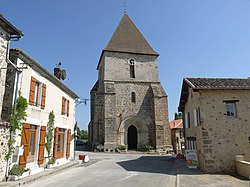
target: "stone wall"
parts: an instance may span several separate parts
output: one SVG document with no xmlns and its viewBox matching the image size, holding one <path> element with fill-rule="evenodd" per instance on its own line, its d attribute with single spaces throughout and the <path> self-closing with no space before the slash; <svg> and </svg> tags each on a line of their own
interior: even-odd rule
<svg viewBox="0 0 250 187">
<path fill-rule="evenodd" d="M 98 144 L 103 144 L 106 150 L 121 144 L 127 144 L 126 136 L 128 125 L 135 125 L 138 131 L 138 148 L 144 148 L 145 146 L 150 144 L 159 148 L 161 148 L 167 145 L 171 145 L 169 124 L 168 123 L 168 110 L 167 97 L 162 87 L 158 81 L 158 68 L 156 56 L 123 53 L 105 52 L 104 53 L 100 62 L 98 71 L 98 87 L 94 86 L 91 92 L 91 121 L 90 125 L 91 129 L 91 135 L 93 142 L 92 146 L 93 150 Z M 135 78 L 130 78 L 130 69 L 128 61 L 131 57 L 135 59 Z M 135 93 L 135 101 L 132 101 L 132 93 Z"/>
<path fill-rule="evenodd" d="M 186 129 L 187 136 L 195 136 L 197 139 L 197 147 L 199 162 L 202 169 L 206 172 L 235 172 L 235 164 L 234 160 L 236 155 L 244 154 L 247 160 L 250 158 L 250 150 L 249 146 L 250 128 L 249 124 L 250 120 L 249 112 L 250 106 L 250 90 L 201 90 L 198 92 L 194 92 L 190 91 L 188 101 L 185 107 L 185 113 L 188 111 L 192 111 L 199 106 L 201 115 L 201 126 L 195 127 L 193 123 L 189 129 Z M 226 105 L 225 100 L 239 100 L 235 103 L 237 116 L 238 117 L 234 118 L 226 116 Z M 191 123 L 194 120 L 193 115 L 191 115 Z"/>
<path fill-rule="evenodd" d="M 5 177 L 6 165 L 5 154 L 6 156 L 8 145 L 7 147 L 7 143 L 9 138 L 9 129 L 6 125 L 2 124 L 0 124 L 0 181 L 3 181 Z"/>
<path fill-rule="evenodd" d="M 157 61 L 156 56 L 146 55 L 130 54 L 126 53 L 104 52 L 103 58 L 105 58 L 103 70 L 104 72 L 104 80 L 117 81 L 117 80 L 122 81 L 130 81 L 132 80 L 134 82 L 138 81 L 143 82 L 159 82 L 158 75 L 158 65 Z M 130 79 L 130 67 L 128 62 L 130 58 L 134 58 L 135 60 L 135 78 Z"/>
<path fill-rule="evenodd" d="M 6 70 L 7 66 L 7 62 L 6 60 L 7 56 L 7 52 L 8 46 L 7 48 L 8 42 L 9 41 L 5 38 L 10 36 L 0 27 L 0 69 L 1 67 L 0 72 L 0 101 L 3 101 L 3 98 L 5 90 Z M 2 109 L 2 103 L 4 102 L 0 102 L 0 115 L 1 117 Z"/>
<path fill-rule="evenodd" d="M 8 40 L 5 38 L 10 36 L 9 35 L 5 30 L 3 30 L 0 26 L 0 117 L 2 113 L 3 99 L 5 90 L 5 86 L 7 62 L 6 60 L 7 56 L 8 44 Z M 6 166 L 6 162 L 4 158 L 7 150 L 8 133 L 8 129 L 3 123 L 1 117 L 0 128 L 0 180 L 3 180 L 5 175 Z"/>
</svg>

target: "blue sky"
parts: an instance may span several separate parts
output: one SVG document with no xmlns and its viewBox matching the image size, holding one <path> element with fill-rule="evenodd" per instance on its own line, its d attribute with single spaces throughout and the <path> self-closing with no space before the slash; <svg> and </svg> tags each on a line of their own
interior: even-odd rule
<svg viewBox="0 0 250 187">
<path fill-rule="evenodd" d="M 169 97 L 169 116 L 172 120 L 178 106 L 183 77 L 250 77 L 250 0 L 156 0 L 127 0 L 127 10 L 128 14 L 151 45 L 160 55 L 158 59 L 160 80 Z M 62 62 L 62 68 L 67 69 L 68 80 L 63 82 L 84 99 L 90 98 L 89 94 L 90 90 L 97 79 L 96 67 L 102 50 L 107 44 L 123 14 L 123 0 L 117 0 L 44 0 L 40 1 L 28 0 L 1 0 L 0 7 L 0 13 L 24 33 L 24 37 L 18 42 L 12 43 L 12 47 L 21 48 L 52 73 L 57 62 Z M 77 107 L 77 120 L 81 129 L 86 129 L 89 121 L 89 102 L 86 106 L 82 104 Z"/>
</svg>

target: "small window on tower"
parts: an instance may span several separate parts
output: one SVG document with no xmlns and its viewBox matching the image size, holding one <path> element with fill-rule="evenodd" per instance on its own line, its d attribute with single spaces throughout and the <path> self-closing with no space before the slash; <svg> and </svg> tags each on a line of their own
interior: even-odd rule
<svg viewBox="0 0 250 187">
<path fill-rule="evenodd" d="M 135 92 L 132 92 L 131 95 L 131 99 L 134 104 L 136 101 L 136 97 Z"/>
<path fill-rule="evenodd" d="M 130 78 L 135 78 L 135 61 L 132 57 L 130 60 L 129 58 L 130 72 Z"/>
</svg>

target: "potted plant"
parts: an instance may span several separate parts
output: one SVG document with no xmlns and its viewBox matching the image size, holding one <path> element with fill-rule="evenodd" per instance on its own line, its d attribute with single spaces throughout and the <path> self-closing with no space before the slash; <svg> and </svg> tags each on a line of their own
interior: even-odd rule
<svg viewBox="0 0 250 187">
<path fill-rule="evenodd" d="M 48 169 L 52 168 L 55 163 L 55 161 L 54 157 L 50 157 L 49 161 L 47 162 L 46 167 Z"/>
<path fill-rule="evenodd" d="M 20 176 L 22 176 L 24 172 L 30 171 L 30 170 L 28 167 L 27 169 L 21 168 L 16 164 L 15 163 L 9 171 L 10 180 L 18 180 Z"/>
</svg>

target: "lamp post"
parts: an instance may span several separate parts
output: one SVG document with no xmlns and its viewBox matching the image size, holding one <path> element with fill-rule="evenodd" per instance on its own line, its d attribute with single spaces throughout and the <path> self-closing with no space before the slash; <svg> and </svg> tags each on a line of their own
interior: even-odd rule
<svg viewBox="0 0 250 187">
<path fill-rule="evenodd" d="M 77 121 L 74 128 L 74 160 L 76 160 L 76 152 L 75 154 L 76 150 L 76 144 L 77 130 Z"/>
</svg>

